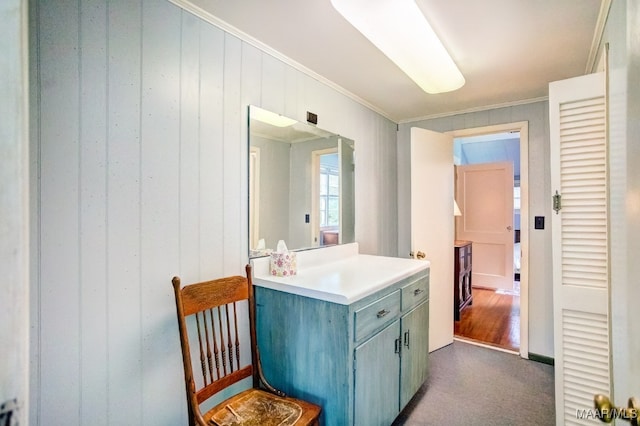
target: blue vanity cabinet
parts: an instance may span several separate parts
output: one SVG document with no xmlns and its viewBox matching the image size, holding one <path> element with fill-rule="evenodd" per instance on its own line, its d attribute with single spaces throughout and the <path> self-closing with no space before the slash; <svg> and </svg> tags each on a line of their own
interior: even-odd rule
<svg viewBox="0 0 640 426">
<path fill-rule="evenodd" d="M 398 339 L 400 335 L 400 322 L 397 318 L 393 323 L 357 347 L 356 346 L 354 359 L 355 377 L 355 425 L 385 426 L 391 424 L 399 412 L 398 400 L 397 396 L 400 390 L 400 358 L 398 354 Z"/>
<path fill-rule="evenodd" d="M 320 425 L 389 425 L 425 380 L 428 369 L 428 302 L 429 269 L 392 283 L 365 297 L 347 305 L 255 285 L 257 336 L 263 370 L 268 381 L 277 388 L 294 397 L 301 398 L 322 406 Z"/>
<path fill-rule="evenodd" d="M 429 364 L 428 355 L 428 327 L 423 326 L 429 323 L 429 305 L 428 301 L 424 301 L 403 316 L 401 320 L 402 329 L 401 372 L 400 409 L 404 408 L 422 385 L 427 378 Z"/>
</svg>

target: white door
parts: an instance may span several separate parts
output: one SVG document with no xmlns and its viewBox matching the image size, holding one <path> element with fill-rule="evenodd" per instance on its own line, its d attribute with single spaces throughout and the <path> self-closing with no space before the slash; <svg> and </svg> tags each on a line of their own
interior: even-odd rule
<svg viewBox="0 0 640 426">
<path fill-rule="evenodd" d="M 340 191 L 340 218 L 339 243 L 350 243 L 355 241 L 355 210 L 354 199 L 355 201 L 354 151 L 353 142 L 340 137 L 338 147 L 339 147 L 340 179 L 339 187 Z"/>
<path fill-rule="evenodd" d="M 598 73 L 553 83 L 549 86 L 549 98 L 552 190 L 560 195 L 560 210 L 552 216 L 554 315 L 554 335 L 556 424 L 581 424 L 576 420 L 578 410 L 592 409 L 594 393 L 611 394 L 609 302 L 609 253 L 607 191 L 607 153 L 605 83 L 604 74 Z"/>
<path fill-rule="evenodd" d="M 513 190 L 514 184 L 513 165 L 510 161 L 459 166 L 456 167 L 456 200 L 463 214 L 456 219 L 456 240 L 473 241 L 473 254 L 472 281 L 474 286 L 498 289 L 512 290 L 514 281 L 513 252 L 514 243 L 513 220 Z"/>
<path fill-rule="evenodd" d="M 0 178 L 0 269 L 3 275 L 3 282 L 0 286 L 0 404 L 5 405 L 0 410 L 5 413 L 0 418 L 2 424 L 28 425 L 29 401 L 29 316 L 29 260 L 29 224 L 30 220 L 29 201 L 30 190 L 29 177 L 29 111 L 28 107 L 29 69 L 25 54 L 28 50 L 27 32 L 28 28 L 27 11 L 27 2 L 17 0 L 5 1 L 0 4 L 0 33 L 3 59 L 0 63 L 0 107 L 3 121 L 1 133 Z"/>
<path fill-rule="evenodd" d="M 454 252 L 453 179 L 453 137 L 419 128 L 411 128 L 411 249 L 414 254 L 421 252 L 425 254 L 425 258 L 431 262 L 430 275 L 429 352 L 433 351 L 453 342 L 453 257 Z"/>
</svg>

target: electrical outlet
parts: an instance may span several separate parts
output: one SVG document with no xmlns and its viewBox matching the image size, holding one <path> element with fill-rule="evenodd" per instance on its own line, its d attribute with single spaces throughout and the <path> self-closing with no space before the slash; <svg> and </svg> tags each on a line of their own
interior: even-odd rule
<svg viewBox="0 0 640 426">
<path fill-rule="evenodd" d="M 317 114 L 307 111 L 307 122 L 312 124 L 317 125 L 318 121 L 318 117 Z"/>
</svg>

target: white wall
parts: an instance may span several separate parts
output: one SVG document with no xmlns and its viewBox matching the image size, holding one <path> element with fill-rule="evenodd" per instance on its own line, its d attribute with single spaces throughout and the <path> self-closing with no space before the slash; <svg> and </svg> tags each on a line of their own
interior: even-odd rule
<svg viewBox="0 0 640 426">
<path fill-rule="evenodd" d="M 264 239 L 266 248 L 274 249 L 279 239 L 290 241 L 289 234 L 289 210 L 290 198 L 288 189 L 290 184 L 290 160 L 291 144 L 267 139 L 253 135 L 251 139 L 251 145 L 260 149 L 260 162 L 259 167 L 260 173 L 259 228 L 258 239 Z"/>
<path fill-rule="evenodd" d="M 0 79 L 0 162 L 0 269 L 3 275 L 0 289 L 0 404 L 15 400 L 18 408 L 12 414 L 12 420 L 20 424 L 28 425 L 28 352 L 29 330 L 28 326 L 29 290 L 29 262 L 28 203 L 29 199 L 28 170 L 28 128 L 27 57 L 27 3 L 22 0 L 5 0 L 0 3 Z M 7 418 L 2 416 L 2 424 Z"/>
<path fill-rule="evenodd" d="M 529 141 L 529 224 L 521 224 L 522 228 L 529 225 L 529 254 L 529 352 L 553 358 L 553 317 L 551 247 L 551 229 L 539 230 L 533 229 L 534 216 L 548 216 L 552 215 L 549 158 L 548 102 L 536 102 L 527 104 L 456 115 L 401 124 L 398 135 L 398 253 L 405 258 L 410 250 L 410 127 L 418 127 L 441 132 L 523 121 L 528 121 Z"/>
<path fill-rule="evenodd" d="M 640 339 L 640 323 L 638 319 L 638 302 L 640 298 L 640 286 L 637 281 L 640 274 L 640 170 L 637 163 L 640 158 L 640 144 L 637 139 L 640 132 L 640 86 L 637 79 L 640 74 L 640 6 L 636 0 L 613 0 L 602 43 L 609 43 L 609 62 L 610 66 L 609 83 L 610 90 L 609 97 L 609 192 L 611 279 L 611 308 L 613 379 L 614 388 L 612 397 L 618 406 L 625 406 L 629 396 L 640 398 Z"/>
<path fill-rule="evenodd" d="M 58 1 L 36 0 L 31 4 L 32 112 L 32 230 L 34 234 L 31 306 L 31 424 L 177 425 L 186 423 L 182 369 L 170 279 L 179 274 L 185 282 L 241 272 L 248 253 L 247 170 L 247 105 L 252 104 L 304 121 L 308 110 L 318 114 L 320 127 L 356 140 L 356 237 L 363 253 L 395 254 L 397 246 L 396 175 L 396 125 L 323 84 L 237 38 L 193 16 L 165 0 L 109 0 Z"/>
</svg>

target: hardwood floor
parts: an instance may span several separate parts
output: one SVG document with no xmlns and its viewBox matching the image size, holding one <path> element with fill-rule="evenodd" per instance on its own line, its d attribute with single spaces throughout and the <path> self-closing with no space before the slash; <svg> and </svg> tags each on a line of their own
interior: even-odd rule
<svg viewBox="0 0 640 426">
<path fill-rule="evenodd" d="M 454 323 L 454 335 L 459 338 L 475 341 L 513 351 L 519 351 L 520 341 L 520 298 L 518 293 L 510 294 L 488 289 L 473 288 L 473 304 L 462 310 L 460 320 Z"/>
</svg>

